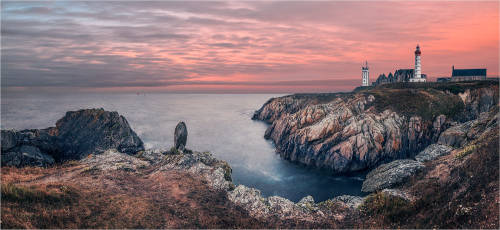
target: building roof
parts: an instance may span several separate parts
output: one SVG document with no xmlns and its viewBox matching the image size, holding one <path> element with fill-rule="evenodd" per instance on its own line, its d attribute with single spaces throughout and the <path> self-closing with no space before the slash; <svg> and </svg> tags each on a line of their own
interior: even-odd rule
<svg viewBox="0 0 500 230">
<path fill-rule="evenodd" d="M 453 69 L 452 72 L 452 77 L 459 76 L 486 76 L 486 69 Z"/>
</svg>

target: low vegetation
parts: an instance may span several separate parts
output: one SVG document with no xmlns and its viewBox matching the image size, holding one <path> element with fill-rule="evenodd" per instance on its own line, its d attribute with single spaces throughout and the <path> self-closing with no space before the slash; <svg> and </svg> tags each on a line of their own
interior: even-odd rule
<svg viewBox="0 0 500 230">
<path fill-rule="evenodd" d="M 376 97 L 374 104 L 377 111 L 381 112 L 389 108 L 391 110 L 408 117 L 418 115 L 424 120 L 431 121 L 438 115 L 443 114 L 449 117 L 453 118 L 460 114 L 460 113 L 464 108 L 464 104 L 460 97 L 456 95 L 433 89 L 385 89 L 383 90 L 377 89 L 369 92 Z"/>
<path fill-rule="evenodd" d="M 2 188 L 1 225 L 2 229 L 13 228 L 262 228 L 273 226 L 272 222 L 259 221 L 249 216 L 246 211 L 234 205 L 227 199 L 225 192 L 213 191 L 208 187 L 207 182 L 190 174 L 174 171 L 151 175 L 146 171 L 138 173 L 130 173 L 121 170 L 110 172 L 95 171 L 91 174 L 84 173 L 85 167 L 63 166 L 56 168 L 26 168 L 22 169 L 2 167 Z"/>
<path fill-rule="evenodd" d="M 378 224 L 384 225 L 388 225 L 392 227 L 396 227 L 400 225 L 400 222 L 405 220 L 409 216 L 413 210 L 410 202 L 399 197 L 388 195 L 382 192 L 378 192 L 370 195 L 365 199 L 365 201 L 359 208 L 364 216 L 375 216 L 380 217 Z"/>
<path fill-rule="evenodd" d="M 397 83 L 385 84 L 372 88 L 379 89 L 433 89 L 446 92 L 446 91 L 455 94 L 462 93 L 469 89 L 471 90 L 481 88 L 493 86 L 498 86 L 499 82 L 498 80 L 489 80 L 485 81 L 480 81 L 458 82 L 438 82 L 416 83 L 418 84 L 412 83 L 403 82 Z"/>
<path fill-rule="evenodd" d="M 476 150 L 477 146 L 478 145 L 472 144 L 466 146 L 456 155 L 454 156 L 458 159 L 461 159 L 468 155 L 474 151 Z"/>
</svg>

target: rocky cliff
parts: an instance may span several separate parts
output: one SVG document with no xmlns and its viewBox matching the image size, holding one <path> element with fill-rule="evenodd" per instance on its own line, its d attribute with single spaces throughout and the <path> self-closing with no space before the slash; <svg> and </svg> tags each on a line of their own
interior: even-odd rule
<svg viewBox="0 0 500 230">
<path fill-rule="evenodd" d="M 402 158 L 412 157 L 429 145 L 436 142 L 443 131 L 452 125 L 477 118 L 481 112 L 487 111 L 498 103 L 498 82 L 472 82 L 463 83 L 392 84 L 348 93 L 324 94 L 299 94 L 270 99 L 254 114 L 253 119 L 265 121 L 270 124 L 264 136 L 276 144 L 277 151 L 284 159 L 315 167 L 329 170 L 335 173 L 343 173 L 368 169 L 383 163 Z"/>
</svg>

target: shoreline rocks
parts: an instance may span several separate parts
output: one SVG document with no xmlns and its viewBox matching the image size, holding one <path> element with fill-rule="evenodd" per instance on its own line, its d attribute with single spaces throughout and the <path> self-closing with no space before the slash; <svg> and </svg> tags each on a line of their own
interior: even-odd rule
<svg viewBox="0 0 500 230">
<path fill-rule="evenodd" d="M 339 220 L 343 219 L 344 217 L 342 213 L 338 213 L 332 207 L 344 207 L 348 209 L 355 210 L 361 205 L 364 200 L 364 197 L 348 196 L 350 195 L 339 196 L 316 204 L 312 196 L 307 196 L 301 199 L 299 202 L 295 203 L 285 198 L 277 196 L 263 197 L 258 189 L 247 187 L 243 185 L 239 185 L 233 190 L 228 192 L 228 197 L 232 202 L 248 211 L 251 216 L 258 218 L 265 218 L 274 217 L 282 220 L 307 221 L 313 222 L 325 218 L 331 218 Z"/>
<path fill-rule="evenodd" d="M 91 154 L 100 154 L 109 149 L 116 149 L 120 152 L 130 154 L 135 154 L 136 152 L 144 150 L 143 142 L 131 128 L 126 119 L 115 112 L 111 112 L 100 109 L 84 109 L 76 111 L 68 111 L 65 116 L 57 121 L 56 127 L 51 127 L 44 129 L 30 129 L 18 131 L 14 130 L 1 130 L 2 154 L 2 166 L 8 165 L 15 166 L 26 166 L 30 165 L 43 166 L 47 166 L 54 163 L 54 161 L 75 160 L 81 159 Z M 24 150 L 20 151 L 22 147 Z"/>
</svg>

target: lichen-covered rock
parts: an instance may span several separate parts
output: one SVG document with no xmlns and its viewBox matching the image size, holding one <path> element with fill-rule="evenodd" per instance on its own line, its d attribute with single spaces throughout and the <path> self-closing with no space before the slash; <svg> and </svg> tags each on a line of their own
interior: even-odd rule
<svg viewBox="0 0 500 230">
<path fill-rule="evenodd" d="M 182 151 L 185 149 L 188 135 L 187 128 L 184 122 L 179 122 L 176 126 L 174 132 L 174 145 L 176 149 Z"/>
<path fill-rule="evenodd" d="M 269 215 L 270 211 L 266 203 L 266 199 L 261 196 L 260 190 L 253 188 L 249 188 L 243 185 L 238 185 L 234 190 L 228 193 L 228 198 L 234 203 L 242 207 L 249 212 L 249 214 L 255 217 L 265 217 Z"/>
<path fill-rule="evenodd" d="M 51 156 L 41 152 L 37 147 L 28 145 L 22 145 L 22 146 L 11 148 L 5 151 L 2 151 L 1 158 L 1 166 L 12 166 L 19 167 L 30 166 L 34 166 L 45 167 L 53 164 L 55 160 Z"/>
<path fill-rule="evenodd" d="M 254 188 L 249 188 L 243 185 L 239 185 L 232 191 L 228 192 L 228 197 L 232 202 L 248 211 L 250 215 L 258 218 L 275 217 L 284 220 L 292 220 L 313 221 L 320 217 L 324 217 L 328 210 L 321 210 L 319 206 L 314 201 L 310 196 L 303 198 L 300 202 L 295 203 L 285 198 L 277 196 L 273 196 L 266 198 L 262 196 L 260 191 Z"/>
<path fill-rule="evenodd" d="M 431 144 L 426 148 L 414 157 L 417 161 L 422 162 L 433 160 L 440 156 L 445 155 L 451 152 L 454 149 L 451 147 L 446 145 L 436 144 Z"/>
<path fill-rule="evenodd" d="M 52 131 L 56 137 L 56 141 L 59 151 L 56 157 L 63 160 L 70 159 L 80 159 L 85 157 L 90 154 L 98 154 L 110 149 L 116 149 L 120 152 L 124 153 L 131 154 L 144 150 L 143 142 L 131 128 L 126 119 L 115 112 L 111 112 L 100 109 L 85 109 L 83 110 L 73 111 L 67 112 L 65 116 L 57 121 L 56 126 Z"/>
<path fill-rule="evenodd" d="M 317 209 L 317 205 L 316 205 L 313 197 L 309 195 L 307 196 L 302 198 L 296 205 L 304 209 L 309 209 L 309 210 L 313 209 Z"/>
<path fill-rule="evenodd" d="M 201 175 L 208 181 L 211 187 L 217 190 L 230 190 L 234 188 L 231 176 L 232 170 L 228 163 L 222 160 L 219 160 L 214 157 L 208 152 L 199 152 L 193 151 L 192 153 L 186 154 L 185 153 L 173 155 L 165 155 L 159 170 L 169 170 L 173 169 L 189 171 L 194 174 Z"/>
<path fill-rule="evenodd" d="M 398 197 L 402 199 L 410 202 L 415 200 L 416 198 L 416 197 L 412 195 L 405 191 L 397 189 L 383 189 L 381 192 L 387 196 L 393 196 Z"/>
<path fill-rule="evenodd" d="M 365 181 L 363 182 L 362 189 L 363 192 L 372 192 L 384 189 L 389 188 L 402 183 L 409 178 L 409 177 L 425 167 L 422 163 L 414 160 L 402 159 L 404 160 L 396 160 L 386 164 L 381 165 L 367 174 Z"/>
<path fill-rule="evenodd" d="M 142 151 L 138 152 L 136 156 L 144 160 L 146 160 L 150 162 L 152 164 L 156 164 L 161 162 L 164 158 L 164 156 L 167 151 L 163 149 L 149 149 Z"/>
<path fill-rule="evenodd" d="M 113 170 L 122 170 L 134 172 L 139 169 L 149 167 L 150 163 L 133 156 L 123 153 L 119 152 L 115 149 L 110 149 L 101 154 L 93 155 L 81 160 L 81 162 L 88 165 L 92 169 L 96 169 L 104 171 Z"/>
<path fill-rule="evenodd" d="M 332 199 L 332 201 L 337 202 L 339 202 L 346 206 L 350 208 L 356 208 L 360 206 L 363 203 L 364 199 L 363 197 L 358 196 L 344 195 L 340 195 L 342 196 L 338 196 Z"/>
</svg>

